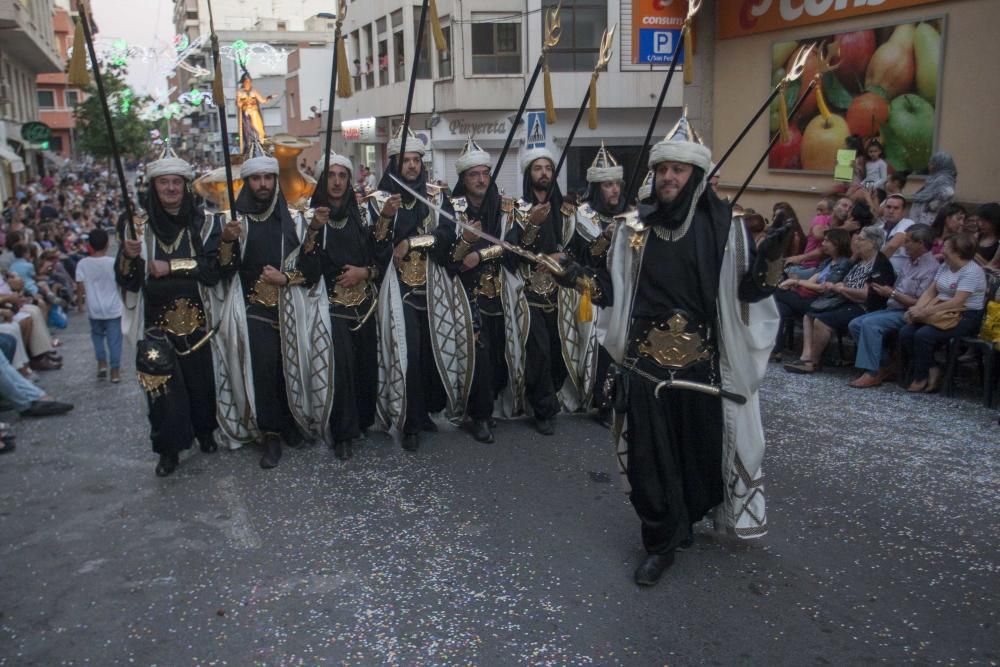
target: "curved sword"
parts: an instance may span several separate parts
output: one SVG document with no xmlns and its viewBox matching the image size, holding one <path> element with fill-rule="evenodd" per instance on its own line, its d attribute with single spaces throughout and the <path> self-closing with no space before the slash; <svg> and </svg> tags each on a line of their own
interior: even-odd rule
<svg viewBox="0 0 1000 667">
<path fill-rule="evenodd" d="M 437 214 L 455 223 L 458 227 L 471 232 L 477 236 L 493 244 L 501 246 L 505 250 L 513 253 L 538 264 L 545 266 L 548 270 L 557 275 L 562 275 L 565 269 L 548 255 L 535 253 L 496 237 L 459 219 L 455 216 L 434 203 L 411 188 L 395 175 L 390 173 L 390 177 L 396 182 L 399 187 L 427 206 Z"/>
</svg>

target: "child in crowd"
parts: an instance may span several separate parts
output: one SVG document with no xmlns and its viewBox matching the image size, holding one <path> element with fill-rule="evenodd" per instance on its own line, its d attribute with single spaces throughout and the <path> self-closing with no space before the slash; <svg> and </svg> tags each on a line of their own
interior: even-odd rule
<svg viewBox="0 0 1000 667">
<path fill-rule="evenodd" d="M 867 143 L 866 152 L 866 158 L 864 162 L 865 173 L 863 181 L 863 185 L 870 190 L 879 190 L 884 188 L 888 175 L 888 167 L 884 157 L 884 152 L 881 144 L 877 139 L 873 139 Z"/>
<path fill-rule="evenodd" d="M 98 364 L 98 379 L 108 378 L 108 368 L 110 360 L 110 379 L 112 383 L 120 383 L 120 367 L 122 344 L 121 318 L 123 307 L 114 275 L 115 258 L 107 256 L 108 244 L 108 233 L 102 229 L 97 229 L 89 233 L 89 243 L 93 255 L 80 260 L 76 268 L 76 280 L 78 284 L 78 293 L 85 298 L 91 329 L 91 336 Z"/>
</svg>

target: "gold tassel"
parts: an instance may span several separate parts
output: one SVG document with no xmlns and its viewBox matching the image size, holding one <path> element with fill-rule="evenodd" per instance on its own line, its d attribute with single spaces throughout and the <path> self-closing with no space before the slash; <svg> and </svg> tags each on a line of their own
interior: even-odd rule
<svg viewBox="0 0 1000 667">
<path fill-rule="evenodd" d="M 154 375 L 138 372 L 137 373 L 140 384 L 149 395 L 151 399 L 155 399 L 167 393 L 168 389 L 166 385 L 172 377 L 171 375 Z"/>
<path fill-rule="evenodd" d="M 787 83 L 782 82 L 779 94 L 779 129 L 780 141 L 783 145 L 788 142 L 790 138 L 789 136 L 788 113 L 786 94 Z"/>
<path fill-rule="evenodd" d="M 430 15 L 432 33 L 436 48 L 440 52 L 444 52 L 448 51 L 448 46 L 440 23 L 435 0 L 429 0 L 428 11 Z"/>
<path fill-rule="evenodd" d="M 351 78 L 348 65 L 345 41 L 338 30 L 336 34 L 337 44 L 337 62 L 338 60 L 337 73 L 338 80 L 337 87 L 337 96 L 343 99 L 351 97 L 353 93 L 352 88 Z"/>
<path fill-rule="evenodd" d="M 588 127 L 592 130 L 596 130 L 598 126 L 597 86 L 598 72 L 593 72 L 590 83 Z"/>
<path fill-rule="evenodd" d="M 689 85 L 693 84 L 694 78 L 693 63 L 694 53 L 693 26 L 687 25 L 683 35 L 684 61 L 684 81 L 685 85 Z"/>
<path fill-rule="evenodd" d="M 68 83 L 73 86 L 80 87 L 87 87 L 90 83 L 90 77 L 87 69 L 86 50 L 86 45 L 82 21 L 82 17 L 77 17 L 73 39 L 73 52 L 68 69 Z"/>
<path fill-rule="evenodd" d="M 585 279 L 581 293 L 577 317 L 579 322 L 587 322 L 592 321 L 593 314 L 592 309 L 591 284 L 590 279 Z"/>
<path fill-rule="evenodd" d="M 225 95 L 223 87 L 223 78 L 221 70 L 221 57 L 216 57 L 214 65 L 214 78 L 212 87 L 213 95 L 213 101 L 217 107 L 225 107 Z M 214 42 L 213 47 L 213 53 L 220 53 L 216 47 L 217 43 L 217 38 L 214 32 L 211 38 Z"/>
<path fill-rule="evenodd" d="M 554 103 L 551 83 L 550 70 L 546 59 L 544 66 L 544 79 L 543 83 L 544 91 L 544 96 L 547 124 L 553 124 L 557 122 L 557 118 Z"/>
</svg>

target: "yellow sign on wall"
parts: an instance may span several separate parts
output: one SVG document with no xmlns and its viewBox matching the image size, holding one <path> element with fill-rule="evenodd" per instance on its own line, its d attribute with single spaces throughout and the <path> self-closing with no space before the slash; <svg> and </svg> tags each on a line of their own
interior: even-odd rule
<svg viewBox="0 0 1000 667">
<path fill-rule="evenodd" d="M 717 4 L 718 18 L 718 39 L 726 39 L 826 22 L 938 2 L 942 0 L 726 0 Z"/>
</svg>

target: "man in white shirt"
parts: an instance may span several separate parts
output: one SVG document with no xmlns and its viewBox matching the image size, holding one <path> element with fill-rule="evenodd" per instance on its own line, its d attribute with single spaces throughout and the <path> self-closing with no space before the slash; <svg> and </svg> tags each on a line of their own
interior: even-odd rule
<svg viewBox="0 0 1000 667">
<path fill-rule="evenodd" d="M 882 249 L 882 253 L 890 259 L 897 276 L 909 260 L 904 245 L 907 238 L 905 232 L 914 224 L 913 220 L 905 217 L 907 202 L 903 195 L 899 194 L 888 195 L 882 206 L 882 218 L 886 234 L 886 242 Z"/>
</svg>

